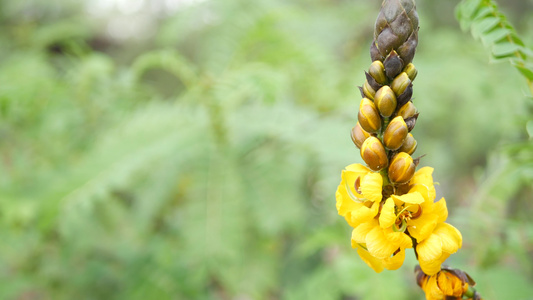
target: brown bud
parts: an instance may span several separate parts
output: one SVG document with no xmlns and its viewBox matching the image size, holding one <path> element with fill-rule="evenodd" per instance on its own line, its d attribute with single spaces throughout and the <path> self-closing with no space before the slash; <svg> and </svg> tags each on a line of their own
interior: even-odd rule
<svg viewBox="0 0 533 300">
<path fill-rule="evenodd" d="M 410 63 L 404 68 L 403 72 L 405 72 L 408 76 L 411 81 L 414 81 L 417 75 L 417 70 L 414 65 L 415 64 Z"/>
<path fill-rule="evenodd" d="M 401 152 L 396 154 L 392 160 L 389 166 L 388 171 L 389 180 L 394 184 L 404 184 L 408 182 L 413 176 L 415 172 L 416 167 L 411 156 L 405 152 Z"/>
<path fill-rule="evenodd" d="M 375 93 L 376 93 L 374 89 L 372 88 L 368 82 L 369 81 L 365 81 L 365 82 L 362 89 L 364 96 L 364 97 L 368 98 L 372 100 L 374 100 Z"/>
<path fill-rule="evenodd" d="M 368 84 L 372 87 L 372 89 L 376 91 L 384 85 L 379 83 L 367 72 L 365 72 L 366 82 L 367 80 Z"/>
<path fill-rule="evenodd" d="M 378 109 L 380 114 L 384 117 L 389 117 L 393 114 L 396 109 L 397 102 L 396 97 L 394 93 L 389 86 L 385 85 L 378 90 L 375 95 L 374 101 Z"/>
<path fill-rule="evenodd" d="M 354 144 L 360 149 L 363 143 L 370 135 L 370 134 L 363 129 L 361 127 L 359 123 L 359 122 L 352 128 L 351 133 L 351 138 Z"/>
<path fill-rule="evenodd" d="M 398 151 L 407 153 L 407 154 L 411 155 L 416 151 L 417 145 L 417 141 L 416 141 L 411 133 L 408 133 L 408 134 L 402 145 L 399 149 Z"/>
<path fill-rule="evenodd" d="M 417 110 L 413 103 L 413 102 L 410 101 L 405 104 L 398 110 L 397 115 L 402 116 L 404 120 L 414 116 L 417 112 Z"/>
<path fill-rule="evenodd" d="M 375 170 L 373 171 L 378 171 L 384 168 L 388 165 L 388 159 L 387 154 L 380 140 L 376 137 L 370 136 L 364 142 L 361 147 L 361 156 L 370 169 Z"/>
<path fill-rule="evenodd" d="M 405 119 L 407 126 L 410 133 L 414 128 L 416 124 L 417 119 L 419 115 L 417 112 L 415 115 L 407 119 Z"/>
<path fill-rule="evenodd" d="M 369 99 L 363 98 L 360 105 L 358 116 L 358 120 L 362 128 L 366 131 L 370 133 L 374 133 L 378 132 L 381 127 L 381 118 L 375 104 Z"/>
<path fill-rule="evenodd" d="M 405 140 L 408 134 L 408 128 L 404 120 L 401 116 L 397 116 L 389 123 L 384 133 L 383 138 L 384 143 L 386 148 L 391 150 L 395 150 L 401 147 Z"/>
<path fill-rule="evenodd" d="M 409 63 L 413 60 L 418 42 L 418 30 L 417 30 L 413 32 L 412 33 L 406 42 L 401 45 L 398 49 L 398 52 L 399 56 L 403 59 L 404 63 L 408 64 Z"/>
<path fill-rule="evenodd" d="M 388 78 L 392 80 L 394 78 L 401 72 L 404 66 L 404 62 L 403 61 L 394 50 L 392 50 L 383 63 L 384 65 L 386 74 Z"/>
<path fill-rule="evenodd" d="M 383 85 L 387 83 L 387 79 L 385 74 L 385 70 L 384 66 L 382 62 L 378 60 L 376 60 L 370 65 L 368 74 L 374 78 L 376 82 Z"/>
<path fill-rule="evenodd" d="M 413 92 L 413 87 L 412 83 L 410 83 L 401 95 L 397 96 L 397 105 L 400 107 L 407 103 L 407 102 L 411 100 Z"/>
<path fill-rule="evenodd" d="M 411 83 L 411 81 L 408 76 L 407 73 L 403 72 L 395 78 L 394 79 L 390 85 L 392 89 L 397 96 L 401 95 Z"/>
<path fill-rule="evenodd" d="M 372 61 L 377 61 L 375 60 L 383 61 L 384 59 L 384 58 L 381 54 L 376 44 L 376 40 L 374 40 L 371 45 L 370 50 L 370 54 Z"/>
</svg>

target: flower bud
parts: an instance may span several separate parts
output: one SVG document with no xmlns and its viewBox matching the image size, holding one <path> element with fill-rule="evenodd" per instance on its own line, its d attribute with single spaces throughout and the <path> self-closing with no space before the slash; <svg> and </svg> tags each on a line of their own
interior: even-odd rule
<svg viewBox="0 0 533 300">
<path fill-rule="evenodd" d="M 375 93 L 376 93 L 374 89 L 371 86 L 368 81 L 365 81 L 365 82 L 362 89 L 363 91 L 364 96 L 369 99 L 374 100 Z"/>
<path fill-rule="evenodd" d="M 384 133 L 383 138 L 384 143 L 386 148 L 391 150 L 395 150 L 401 147 L 405 140 L 408 134 L 408 129 L 406 124 L 404 120 L 401 116 L 397 116 L 389 123 Z"/>
<path fill-rule="evenodd" d="M 381 119 L 378 111 L 373 101 L 366 98 L 363 98 L 360 105 L 358 116 L 358 120 L 361 127 L 366 131 L 370 133 L 374 133 L 378 132 L 381 127 Z"/>
<path fill-rule="evenodd" d="M 370 169 L 375 170 L 373 171 L 378 171 L 386 167 L 388 163 L 388 159 L 387 154 L 380 140 L 373 136 L 369 136 L 364 142 L 361 147 L 361 156 Z"/>
<path fill-rule="evenodd" d="M 370 134 L 363 129 L 361 127 L 359 123 L 359 122 L 352 128 L 351 133 L 351 138 L 354 144 L 360 149 L 363 143 L 370 135 Z"/>
<path fill-rule="evenodd" d="M 387 57 L 383 63 L 384 65 L 386 74 L 388 78 L 392 79 L 396 77 L 400 72 L 402 72 L 404 65 L 403 61 L 398 55 L 395 50 L 392 50 Z"/>
<path fill-rule="evenodd" d="M 392 89 L 397 96 L 401 95 L 411 83 L 411 81 L 408 76 L 407 73 L 403 72 L 395 78 L 394 79 L 390 85 Z"/>
<path fill-rule="evenodd" d="M 408 76 L 411 81 L 414 81 L 417 75 L 417 70 L 414 65 L 415 64 L 410 63 L 404 68 L 403 72 L 405 72 Z"/>
<path fill-rule="evenodd" d="M 411 156 L 405 152 L 401 152 L 396 154 L 392 160 L 389 166 L 388 171 L 389 180 L 394 184 L 404 184 L 408 182 L 413 176 L 415 172 L 416 167 Z"/>
<path fill-rule="evenodd" d="M 416 151 L 417 147 L 417 141 L 416 141 L 411 133 L 408 133 L 408 134 L 401 147 L 400 147 L 398 151 L 407 153 L 407 154 L 411 155 Z"/>
<path fill-rule="evenodd" d="M 409 101 L 400 108 L 397 113 L 398 116 L 402 116 L 404 120 L 414 116 L 417 112 L 416 108 L 412 102 L 410 101 Z"/>
<path fill-rule="evenodd" d="M 396 97 L 394 93 L 389 86 L 385 85 L 378 90 L 375 95 L 374 101 L 378 109 L 380 114 L 384 117 L 389 117 L 393 114 L 396 109 L 397 102 Z"/>
<path fill-rule="evenodd" d="M 407 125 L 409 133 L 410 132 L 413 130 L 416 124 L 417 119 L 419 115 L 417 112 L 415 115 L 405 120 L 405 121 Z"/>
<path fill-rule="evenodd" d="M 370 65 L 369 70 L 369 74 L 374 78 L 376 82 L 381 84 L 383 85 L 387 83 L 387 80 L 384 66 L 382 62 L 378 60 L 376 60 Z"/>
</svg>

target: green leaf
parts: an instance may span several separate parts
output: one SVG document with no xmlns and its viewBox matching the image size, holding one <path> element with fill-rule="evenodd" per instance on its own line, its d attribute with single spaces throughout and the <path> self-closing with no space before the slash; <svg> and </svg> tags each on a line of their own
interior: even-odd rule
<svg viewBox="0 0 533 300">
<path fill-rule="evenodd" d="M 485 45 L 489 45 L 501 40 L 506 37 L 512 33 L 512 31 L 507 28 L 495 28 L 481 37 L 483 42 Z"/>
<path fill-rule="evenodd" d="M 480 8 L 472 19 L 475 21 L 476 20 L 482 19 L 489 15 L 494 15 L 494 11 L 493 7 L 484 7 Z"/>
<path fill-rule="evenodd" d="M 473 33 L 475 32 L 481 35 L 482 34 L 492 29 L 500 23 L 500 19 L 496 17 L 490 17 L 486 18 L 481 20 L 482 21 L 477 22 L 472 25 L 472 29 Z"/>
<path fill-rule="evenodd" d="M 468 0 L 462 2 L 462 9 L 461 9 L 463 17 L 466 18 L 472 19 L 472 18 L 478 10 L 482 0 Z"/>
<path fill-rule="evenodd" d="M 528 63 L 530 64 L 525 63 L 522 61 L 513 61 L 512 64 L 520 73 L 528 79 L 533 81 L 533 64 Z"/>
<path fill-rule="evenodd" d="M 492 54 L 493 54 L 495 58 L 502 58 L 511 56 L 515 56 L 520 49 L 520 46 L 512 43 L 508 43 L 495 44 L 492 49 Z"/>
</svg>

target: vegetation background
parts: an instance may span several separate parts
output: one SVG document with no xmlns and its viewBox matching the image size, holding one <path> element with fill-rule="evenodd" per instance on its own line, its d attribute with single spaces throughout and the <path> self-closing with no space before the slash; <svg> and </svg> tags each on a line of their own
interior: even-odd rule
<svg viewBox="0 0 533 300">
<path fill-rule="evenodd" d="M 344 166 L 361 160 L 348 135 L 355 123 L 364 71 L 370 63 L 368 50 L 381 0 L 263 0 L 143 1 L 5 0 L 0 2 L 0 283 L 0 299 L 424 299 L 414 280 L 415 258 L 411 252 L 400 270 L 375 274 L 350 247 L 350 229 L 336 212 L 334 194 Z M 427 154 L 420 164 L 435 167 L 438 195 L 447 199 L 451 223 L 462 231 L 464 246 L 447 264 L 467 271 L 478 281 L 478 289 L 486 299 L 533 299 L 533 240 L 532 205 L 533 147 L 527 128 L 533 134 L 531 96 L 524 79 L 508 64 L 489 64 L 489 53 L 470 34 L 461 32 L 453 11 L 459 1 L 417 1 L 420 18 L 420 42 L 414 62 L 420 73 L 414 83 L 414 102 L 421 113 L 414 134 L 419 144 L 417 155 Z M 500 1 L 501 8 L 528 45 L 533 44 L 533 0 Z"/>
</svg>

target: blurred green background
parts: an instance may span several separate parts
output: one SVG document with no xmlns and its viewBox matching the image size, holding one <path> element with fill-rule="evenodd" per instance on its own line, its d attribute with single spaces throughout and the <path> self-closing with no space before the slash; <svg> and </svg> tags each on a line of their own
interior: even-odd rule
<svg viewBox="0 0 533 300">
<path fill-rule="evenodd" d="M 425 299 L 415 283 L 413 271 L 416 261 L 410 251 L 401 270 L 375 274 L 350 247 L 351 228 L 336 213 L 334 196 L 342 168 L 361 159 L 348 134 L 355 122 L 360 98 L 358 88 L 370 63 L 368 50 L 381 0 L 235 0 L 143 1 L 5 0 L 0 2 L 0 269 L 0 299 L 345 299 Z M 417 1 L 421 23 L 420 42 L 414 62 L 420 73 L 414 83 L 414 102 L 421 113 L 413 133 L 419 144 L 417 155 L 427 154 L 420 164 L 434 167 L 438 194 L 447 198 L 450 222 L 461 230 L 465 246 L 446 263 L 469 272 L 478 282 L 478 290 L 488 299 L 533 299 L 533 225 L 531 221 L 533 160 L 526 149 L 531 146 L 525 123 L 533 117 L 530 95 L 524 80 L 509 64 L 491 64 L 482 45 L 460 30 L 452 10 L 459 1 Z M 533 41 L 533 1 L 501 1 L 502 8 L 529 46 Z"/>
</svg>

